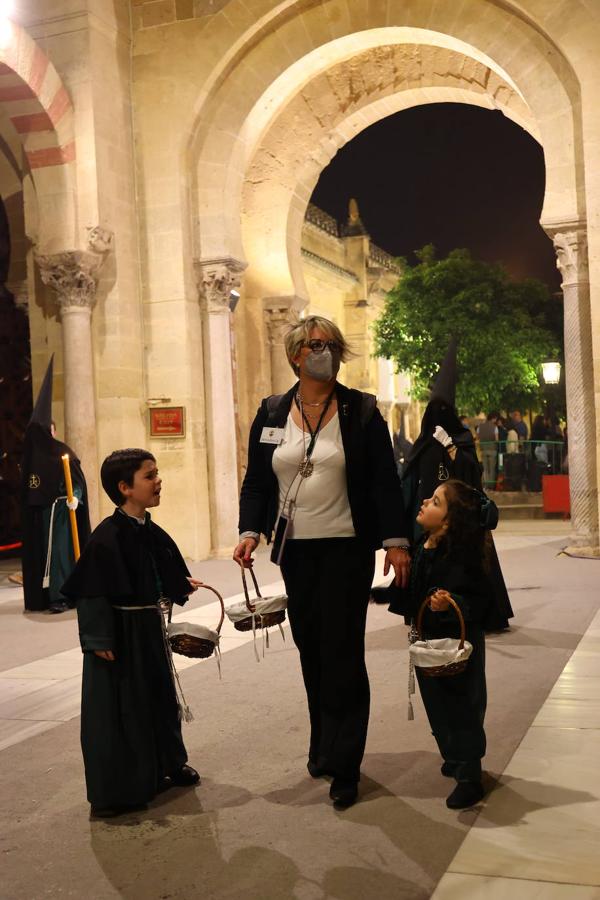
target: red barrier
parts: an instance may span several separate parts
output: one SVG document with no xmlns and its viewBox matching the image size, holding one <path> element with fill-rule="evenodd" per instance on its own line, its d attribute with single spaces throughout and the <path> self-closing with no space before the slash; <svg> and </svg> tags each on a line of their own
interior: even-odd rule
<svg viewBox="0 0 600 900">
<path fill-rule="evenodd" d="M 569 475 L 543 475 L 542 480 L 543 507 L 544 513 L 562 513 L 566 515 L 570 514 L 570 500 L 569 479 Z"/>
</svg>

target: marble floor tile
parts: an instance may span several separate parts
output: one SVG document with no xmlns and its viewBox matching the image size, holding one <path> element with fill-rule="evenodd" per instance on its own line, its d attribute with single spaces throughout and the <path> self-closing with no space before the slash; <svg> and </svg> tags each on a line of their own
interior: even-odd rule
<svg viewBox="0 0 600 900">
<path fill-rule="evenodd" d="M 481 812 L 449 867 L 450 872 L 502 877 L 507 875 L 516 878 L 594 885 L 600 885 L 600 855 L 598 851 L 598 825 L 600 821 L 600 732 L 593 729 L 531 728 L 506 768 L 499 785 L 487 798 Z"/>
<path fill-rule="evenodd" d="M 0 702 L 0 719 L 38 721 L 67 721 L 79 715 L 81 696 L 81 680 L 80 675 L 68 680 L 55 682 L 48 686 L 42 687 L 33 692 Z"/>
<path fill-rule="evenodd" d="M 545 702 L 533 722 L 531 727 L 582 728 L 591 728 L 600 729 L 600 699 L 578 699 L 550 696 Z"/>
<path fill-rule="evenodd" d="M 53 685 L 57 681 L 50 679 L 38 679 L 24 678 L 22 679 L 9 677 L 4 679 L 0 673 L 0 704 L 6 701 L 12 700 L 23 695 L 28 694 L 46 687 Z"/>
<path fill-rule="evenodd" d="M 5 719 L 0 721 L 0 751 L 35 736 L 59 725 L 59 722 L 41 721 L 33 721 L 11 720 Z"/>
<path fill-rule="evenodd" d="M 555 684 L 547 699 L 600 700 L 600 679 L 588 676 L 571 674 L 563 672 Z"/>
<path fill-rule="evenodd" d="M 578 648 L 573 655 L 565 667 L 564 672 L 568 674 L 581 675 L 585 675 L 600 678 L 600 653 L 593 651 L 589 651 Z"/>
<path fill-rule="evenodd" d="M 430 900 L 494 900 L 600 900 L 600 887 L 583 885 L 532 881 L 514 878 L 502 878 L 448 873 L 443 876 Z"/>
<path fill-rule="evenodd" d="M 77 659 L 66 658 L 62 659 L 57 656 L 50 656 L 3 672 L 1 677 L 6 678 L 56 680 L 67 680 L 82 672 L 82 655 L 80 651 Z"/>
</svg>

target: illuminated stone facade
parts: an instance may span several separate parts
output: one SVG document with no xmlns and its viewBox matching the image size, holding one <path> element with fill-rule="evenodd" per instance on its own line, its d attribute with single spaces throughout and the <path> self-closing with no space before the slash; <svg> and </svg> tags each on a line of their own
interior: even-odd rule
<svg viewBox="0 0 600 900">
<path fill-rule="evenodd" d="M 353 0 L 245 0 L 44 0 L 16 0 L 13 19 L 0 23 L 0 187 L 9 221 L 13 251 L 9 283 L 22 304 L 28 298 L 34 386 L 38 385 L 50 352 L 56 352 L 56 416 L 81 454 L 92 485 L 100 458 L 116 446 L 147 445 L 159 456 L 166 489 L 159 517 L 191 557 L 225 551 L 236 537 L 234 514 L 241 445 L 260 398 L 290 382 L 280 343 L 289 317 L 313 309 L 330 315 L 343 325 L 359 351 L 344 376 L 351 385 L 383 391 L 383 402 L 394 402 L 388 374 L 370 358 L 368 328 L 394 272 L 364 234 L 337 235 L 320 226 L 307 206 L 320 173 L 340 147 L 372 123 L 410 106 L 447 100 L 501 110 L 542 144 L 546 163 L 546 191 L 541 222 L 556 244 L 569 309 L 566 354 L 570 451 L 574 487 L 574 524 L 578 540 L 597 542 L 600 397 L 600 39 L 600 12 L 585 0 L 509 0 L 501 4 L 470 0 L 458 4 L 424 0 L 358 3 Z M 186 437 L 150 439 L 147 405 L 162 402 L 186 407 Z M 76 292 L 58 277 L 66 260 L 83 264 L 85 304 L 70 302 Z M 229 309 L 228 291 L 234 285 L 242 295 L 233 313 Z M 102 514 L 109 506 L 93 486 L 93 502 Z"/>
</svg>

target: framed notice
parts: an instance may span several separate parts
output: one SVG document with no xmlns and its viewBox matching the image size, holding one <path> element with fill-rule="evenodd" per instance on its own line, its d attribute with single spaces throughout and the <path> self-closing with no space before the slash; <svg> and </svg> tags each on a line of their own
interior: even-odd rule
<svg viewBox="0 0 600 900">
<path fill-rule="evenodd" d="M 154 407 L 149 410 L 150 428 L 150 437 L 179 438 L 185 438 L 185 407 L 181 406 L 174 407 Z"/>
</svg>

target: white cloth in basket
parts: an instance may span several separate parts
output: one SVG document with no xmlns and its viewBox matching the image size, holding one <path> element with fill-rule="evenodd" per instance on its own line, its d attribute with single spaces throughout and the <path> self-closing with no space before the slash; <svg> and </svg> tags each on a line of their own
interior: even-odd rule
<svg viewBox="0 0 600 900">
<path fill-rule="evenodd" d="M 263 615 L 287 609 L 287 595 L 276 595 L 271 597 L 257 598 L 251 601 L 252 605 L 255 606 L 255 616 L 259 617 Z M 248 608 L 245 599 L 229 606 L 225 611 L 230 621 L 235 623 L 251 616 L 252 614 Z"/>
<path fill-rule="evenodd" d="M 469 659 L 474 647 L 466 640 L 463 648 L 459 649 L 460 640 L 453 638 L 439 638 L 441 639 L 418 640 L 411 644 L 409 648 L 410 658 L 415 666 L 426 668 L 450 664 Z"/>
<path fill-rule="evenodd" d="M 215 631 L 204 625 L 184 622 L 178 623 L 171 622 L 167 626 L 167 633 L 169 638 L 179 635 L 189 635 L 189 636 L 210 641 L 216 645 L 219 644 L 220 637 L 217 631 Z"/>
</svg>

